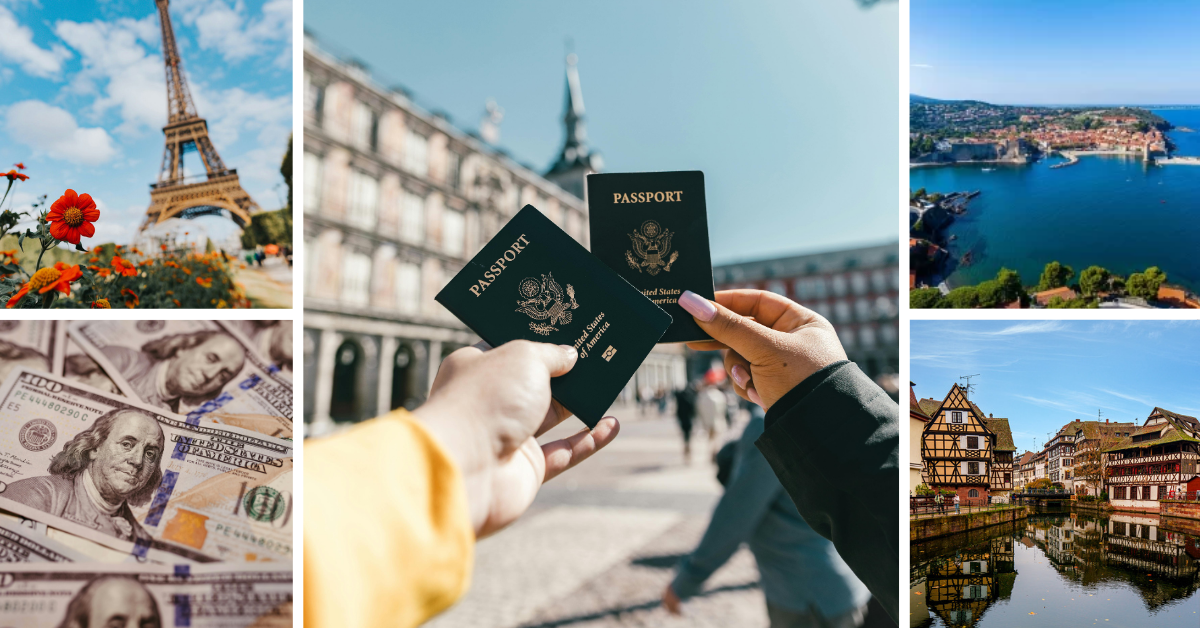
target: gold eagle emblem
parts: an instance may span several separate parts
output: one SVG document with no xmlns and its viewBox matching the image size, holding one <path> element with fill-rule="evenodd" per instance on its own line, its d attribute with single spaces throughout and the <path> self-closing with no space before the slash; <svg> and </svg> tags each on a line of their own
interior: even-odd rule
<svg viewBox="0 0 1200 628">
<path fill-rule="evenodd" d="M 565 295 L 559 283 L 549 273 L 541 275 L 541 280 L 531 277 L 526 278 L 519 283 L 519 293 L 521 297 L 517 302 L 518 307 L 515 311 L 523 313 L 537 321 L 548 321 L 544 322 L 530 322 L 530 329 L 541 335 L 548 335 L 550 331 L 558 331 L 557 325 L 569 324 L 572 319 L 572 310 L 579 307 L 575 299 L 575 292 L 573 286 L 567 284 Z"/>
<path fill-rule="evenodd" d="M 654 276 L 661 271 L 669 272 L 673 263 L 677 260 L 679 255 L 678 251 L 671 252 L 671 241 L 674 234 L 670 231 L 662 228 L 656 221 L 648 220 L 641 225 L 639 229 L 628 235 L 632 241 L 633 252 L 626 250 L 626 259 L 631 268 L 640 272 L 644 269 L 649 275 Z"/>
</svg>

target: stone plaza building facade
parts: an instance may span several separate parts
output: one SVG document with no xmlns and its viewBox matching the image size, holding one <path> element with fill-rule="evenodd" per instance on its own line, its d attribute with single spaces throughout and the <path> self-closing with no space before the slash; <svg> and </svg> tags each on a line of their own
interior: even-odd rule
<svg viewBox="0 0 1200 628">
<path fill-rule="evenodd" d="M 399 407 L 413 408 L 423 402 L 443 357 L 479 339 L 434 299 L 437 292 L 524 205 L 533 204 L 584 246 L 589 245 L 586 201 L 566 189 L 581 189 L 585 175 L 600 164 L 587 149 L 582 122 L 583 107 L 573 62 L 568 66 L 567 143 L 547 179 L 478 138 L 454 127 L 445 117 L 423 110 L 402 90 L 382 87 L 359 65 L 336 58 L 306 36 L 304 55 L 304 133 L 305 355 L 305 436 L 318 436 Z"/>
</svg>

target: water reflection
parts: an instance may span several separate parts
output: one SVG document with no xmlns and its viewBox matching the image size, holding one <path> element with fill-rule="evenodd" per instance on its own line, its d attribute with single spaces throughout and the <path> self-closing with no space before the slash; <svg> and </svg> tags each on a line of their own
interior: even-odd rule
<svg viewBox="0 0 1200 628">
<path fill-rule="evenodd" d="M 1074 513 L 1043 513 L 1022 521 L 915 544 L 911 547 L 910 601 L 912 627 L 1027 626 L 1144 626 L 1194 628 L 1200 624 L 1200 535 L 1198 522 L 1170 519 L 1165 528 L 1158 517 L 1117 513 L 1102 519 Z"/>
</svg>

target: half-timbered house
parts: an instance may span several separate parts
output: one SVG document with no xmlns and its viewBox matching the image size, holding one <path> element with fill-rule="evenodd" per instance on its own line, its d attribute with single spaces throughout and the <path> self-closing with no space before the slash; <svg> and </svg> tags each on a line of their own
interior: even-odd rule
<svg viewBox="0 0 1200 628">
<path fill-rule="evenodd" d="M 1008 419 L 989 416 L 981 420 L 985 425 L 995 436 L 992 452 L 992 459 L 989 490 L 989 495 L 992 502 L 1009 503 L 1014 485 L 1014 456 L 1016 449 Z M 974 406 L 977 411 L 978 407 Z"/>
<path fill-rule="evenodd" d="M 1159 500 L 1186 492 L 1188 480 L 1196 476 L 1200 462 L 1200 421 L 1193 417 L 1179 414 L 1155 407 L 1142 427 L 1103 452 L 1106 464 L 1105 481 L 1110 503 L 1115 508 L 1129 510 L 1159 511 Z"/>
<path fill-rule="evenodd" d="M 962 388 L 955 383 L 946 397 L 931 415 L 932 420 L 925 425 L 922 434 L 921 453 L 926 483 L 930 488 L 954 490 L 961 498 L 975 500 L 988 497 L 991 480 L 992 454 L 996 439 L 994 434 L 985 424 L 982 414 L 968 399 Z"/>
<path fill-rule="evenodd" d="M 915 395 L 914 384 L 910 381 L 910 450 L 909 483 L 910 495 L 914 493 L 918 485 L 924 483 L 921 453 L 921 443 L 923 428 L 931 419 L 921 407 L 920 403 Z"/>
</svg>

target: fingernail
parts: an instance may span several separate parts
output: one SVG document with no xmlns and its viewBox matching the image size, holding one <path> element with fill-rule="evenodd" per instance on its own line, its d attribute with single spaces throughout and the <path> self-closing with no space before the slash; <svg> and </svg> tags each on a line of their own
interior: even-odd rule
<svg viewBox="0 0 1200 628">
<path fill-rule="evenodd" d="M 558 345 L 566 352 L 568 359 L 577 359 L 577 350 L 573 346 L 567 345 Z"/>
<path fill-rule="evenodd" d="M 739 387 L 745 389 L 750 377 L 744 368 L 740 365 L 734 365 L 731 370 L 731 376 Z"/>
<path fill-rule="evenodd" d="M 708 300 L 686 289 L 678 300 L 678 304 L 690 314 L 701 321 L 706 322 L 711 322 L 717 314 L 717 310 L 714 304 Z"/>
<path fill-rule="evenodd" d="M 766 409 L 760 396 L 754 388 L 748 388 L 747 391 L 747 395 L 752 402 Z"/>
</svg>

